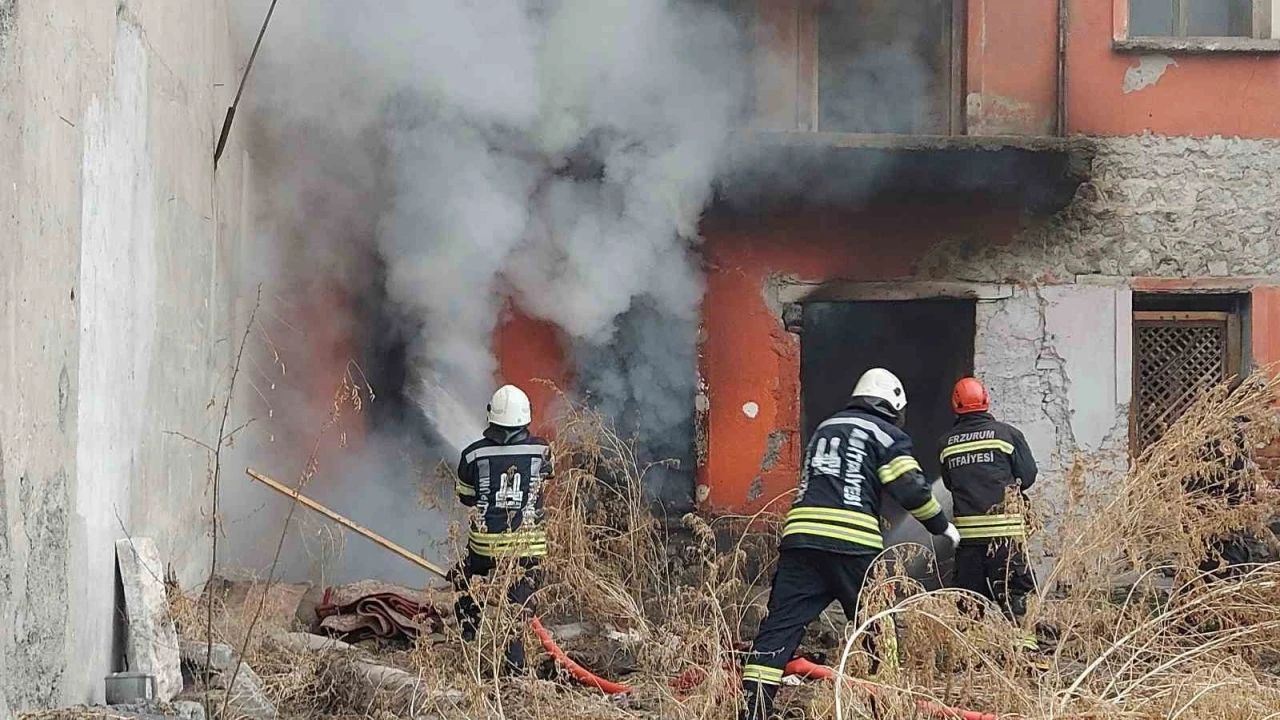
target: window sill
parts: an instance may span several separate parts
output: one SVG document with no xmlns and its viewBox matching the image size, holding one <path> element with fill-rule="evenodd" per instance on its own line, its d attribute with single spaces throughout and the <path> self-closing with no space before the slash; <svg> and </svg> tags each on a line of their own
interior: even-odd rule
<svg viewBox="0 0 1280 720">
<path fill-rule="evenodd" d="M 1262 39 L 1225 37 L 1193 37 L 1185 38 L 1163 37 L 1140 37 L 1113 40 L 1113 50 L 1120 52 L 1156 52 L 1180 54 L 1212 54 L 1235 53 L 1280 54 L 1280 39 L 1266 38 Z"/>
</svg>

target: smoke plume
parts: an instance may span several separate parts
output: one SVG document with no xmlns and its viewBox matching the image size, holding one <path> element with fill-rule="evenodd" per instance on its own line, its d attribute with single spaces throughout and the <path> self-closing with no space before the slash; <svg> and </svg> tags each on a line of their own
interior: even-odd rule
<svg viewBox="0 0 1280 720">
<path fill-rule="evenodd" d="M 239 130 L 253 159 L 256 238 L 243 274 L 293 298 L 309 298 L 324 279 L 350 300 L 330 321 L 353 326 L 349 335 L 366 360 L 395 347 L 403 351 L 402 406 L 371 425 L 374 439 L 327 470 L 347 474 L 319 491 L 338 509 L 375 528 L 402 520 L 437 538 L 443 517 L 367 517 L 409 504 L 417 479 L 439 458 L 453 459 L 460 446 L 478 436 L 498 368 L 491 341 L 508 304 L 557 326 L 568 339 L 579 391 L 640 441 L 642 456 L 684 459 L 684 476 L 657 476 L 651 489 L 658 499 L 688 502 L 696 332 L 702 284 L 697 258 L 697 224 L 729 138 L 744 109 L 743 37 L 737 17 L 711 4 L 665 0 L 541 0 L 348 3 L 335 0 L 300 0 L 277 10 L 251 81 L 251 121 Z M 316 428 L 329 398 L 277 400 L 281 421 Z M 241 0 L 242 35 L 251 39 L 267 2 Z M 387 402 L 385 377 L 370 371 L 378 404 Z M 305 446 L 301 433 L 272 451 L 282 456 Z M 391 462 L 389 445 L 413 457 Z M 247 511 L 261 497 L 235 500 Z"/>
</svg>

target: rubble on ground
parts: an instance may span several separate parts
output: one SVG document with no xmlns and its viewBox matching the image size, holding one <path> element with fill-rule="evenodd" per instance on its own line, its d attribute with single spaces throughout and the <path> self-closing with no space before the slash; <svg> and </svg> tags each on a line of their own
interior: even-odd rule
<svg viewBox="0 0 1280 720">
<path fill-rule="evenodd" d="M 190 668 L 193 682 L 197 681 L 205 675 L 206 669 L 210 669 L 211 683 L 204 691 L 218 697 L 225 697 L 230 705 L 238 715 L 256 720 L 276 720 L 277 710 L 265 694 L 262 681 L 252 667 L 240 661 L 240 657 L 230 646 L 219 643 L 208 644 L 203 642 L 185 640 L 180 642 L 179 648 L 183 664 Z M 232 692 L 225 692 L 230 685 Z"/>
</svg>

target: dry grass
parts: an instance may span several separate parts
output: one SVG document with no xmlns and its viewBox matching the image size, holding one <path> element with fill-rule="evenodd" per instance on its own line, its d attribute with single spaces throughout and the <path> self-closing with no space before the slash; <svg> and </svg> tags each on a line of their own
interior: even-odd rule
<svg viewBox="0 0 1280 720">
<path fill-rule="evenodd" d="M 882 619 L 893 617 L 902 661 L 875 678 L 874 701 L 866 683 L 812 683 L 782 691 L 780 709 L 797 717 L 917 718 L 920 700 L 1031 718 L 1279 718 L 1280 566 L 1260 566 L 1232 579 L 1205 578 L 1196 568 L 1216 537 L 1231 529 L 1251 528 L 1260 533 L 1277 508 L 1264 498 L 1233 506 L 1211 493 L 1184 491 L 1185 478 L 1218 472 L 1224 462 L 1204 456 L 1203 447 L 1220 438 L 1231 455 L 1235 416 L 1248 416 L 1247 445 L 1268 445 L 1280 435 L 1273 404 L 1278 383 L 1258 375 L 1231 392 L 1224 387 L 1209 393 L 1120 479 L 1078 463 L 1072 482 L 1091 491 L 1076 493 L 1045 543 L 1056 559 L 1031 606 L 1028 621 L 1055 627 L 1059 640 L 1043 670 L 1019 649 L 1016 629 L 995 610 L 978 619 L 961 612 L 956 591 L 926 592 L 890 562 L 880 564 L 865 593 L 860 624 L 846 629 L 827 661 L 835 665 L 861 632 L 888 632 Z M 464 644 L 451 623 L 444 643 L 424 638 L 412 649 L 377 658 L 409 672 L 410 685 L 371 690 L 367 675 L 355 671 L 361 652 L 309 656 L 286 652 L 266 636 L 245 643 L 247 657 L 284 715 L 296 717 L 591 718 L 663 717 L 680 720 L 733 718 L 737 714 L 736 669 L 759 612 L 755 588 L 766 580 L 748 545 L 771 546 L 772 537 L 724 531 L 690 515 L 681 533 L 668 533 L 640 494 L 644 473 L 630 448 L 594 412 L 568 404 L 554 447 L 560 472 L 547 497 L 547 527 L 554 552 L 545 564 L 546 580 L 535 601 L 547 623 L 582 621 L 632 634 L 636 641 L 613 648 L 630 654 L 632 696 L 616 700 L 566 681 L 494 678 L 506 634 L 522 632 L 534 666 L 541 650 L 521 617 L 500 600 L 522 570 L 504 566 L 476 592 L 488 602 L 480 642 Z M 868 660 L 851 651 L 843 667 L 847 676 L 865 678 Z M 701 682 L 683 691 L 672 688 L 671 679 L 700 671 Z M 222 623 L 220 640 L 240 647 L 233 623 Z M 769 530 L 771 518 L 761 516 L 752 526 Z M 1258 471 L 1250 466 L 1242 474 L 1254 482 Z"/>
</svg>

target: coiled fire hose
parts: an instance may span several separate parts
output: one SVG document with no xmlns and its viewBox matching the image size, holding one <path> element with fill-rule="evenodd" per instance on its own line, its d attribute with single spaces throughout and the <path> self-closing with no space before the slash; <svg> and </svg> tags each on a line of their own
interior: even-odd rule
<svg viewBox="0 0 1280 720">
<path fill-rule="evenodd" d="M 271 478 L 252 469 L 246 469 L 247 475 L 254 480 L 320 514 L 443 579 L 449 578 L 447 571 L 384 537 L 354 522 Z M 538 618 L 534 617 L 530 624 L 545 651 L 578 682 L 610 695 L 628 694 L 633 690 L 629 686 L 601 678 L 572 660 L 557 644 Z M 944 706 L 921 699 L 917 701 L 917 706 L 932 716 L 949 720 L 998 720 L 995 715 Z M 805 679 L 820 680 L 836 678 L 836 670 L 802 658 L 795 658 L 785 666 L 784 675 L 794 675 Z M 693 668 L 669 682 L 676 691 L 686 691 L 700 684 L 706 675 L 705 669 Z M 874 696 L 878 690 L 873 686 L 850 680 Z"/>
</svg>

